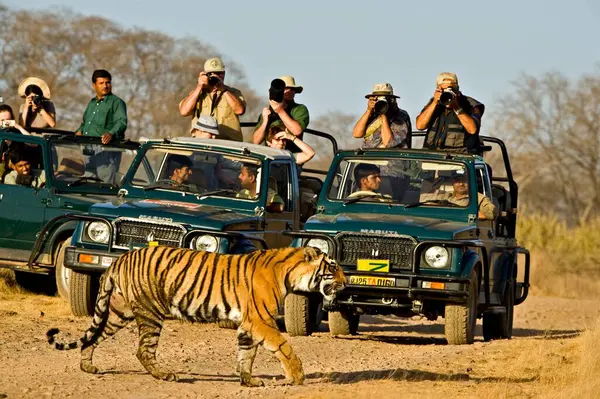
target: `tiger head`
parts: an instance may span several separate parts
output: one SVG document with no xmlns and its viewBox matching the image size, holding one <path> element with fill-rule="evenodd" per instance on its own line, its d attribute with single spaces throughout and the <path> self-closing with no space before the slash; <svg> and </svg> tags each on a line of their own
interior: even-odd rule
<svg viewBox="0 0 600 399">
<path fill-rule="evenodd" d="M 335 259 L 331 258 L 326 254 L 315 248 L 309 247 L 304 247 L 301 254 L 304 258 L 304 262 L 301 263 L 295 274 L 297 275 L 296 284 L 293 284 L 293 290 L 309 292 L 319 292 L 324 296 L 326 300 L 331 301 L 334 299 L 336 292 L 343 289 L 348 282 L 341 268 L 337 263 Z"/>
</svg>

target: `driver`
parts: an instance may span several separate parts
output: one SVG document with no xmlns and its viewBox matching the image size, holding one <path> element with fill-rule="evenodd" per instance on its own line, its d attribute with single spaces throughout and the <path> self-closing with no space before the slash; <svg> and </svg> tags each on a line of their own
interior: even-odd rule
<svg viewBox="0 0 600 399">
<path fill-rule="evenodd" d="M 377 192 L 379 190 L 381 183 L 381 179 L 380 168 L 376 165 L 365 163 L 360 163 L 355 167 L 353 172 L 354 176 L 354 180 L 359 189 L 359 190 L 351 194 L 348 198 L 353 198 L 361 196 L 374 196 L 389 197 Z"/>
<path fill-rule="evenodd" d="M 193 162 L 189 157 L 182 155 L 175 154 L 170 157 L 168 163 L 168 169 L 170 178 L 168 178 L 179 185 L 183 185 L 187 184 L 192 173 Z"/>
</svg>

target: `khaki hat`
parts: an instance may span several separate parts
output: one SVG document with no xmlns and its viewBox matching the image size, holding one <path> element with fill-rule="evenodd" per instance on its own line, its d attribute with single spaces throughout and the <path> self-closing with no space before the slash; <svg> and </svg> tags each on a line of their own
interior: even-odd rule
<svg viewBox="0 0 600 399">
<path fill-rule="evenodd" d="M 212 57 L 214 58 L 207 59 L 204 65 L 204 71 L 208 73 L 215 72 L 225 72 L 225 67 L 223 61 L 218 57 Z"/>
<path fill-rule="evenodd" d="M 438 75 L 436 80 L 437 84 L 438 85 L 442 85 L 440 84 L 447 83 L 452 84 L 458 86 L 458 79 L 456 74 L 451 72 L 443 72 Z"/>
<path fill-rule="evenodd" d="M 50 99 L 51 93 L 49 88 L 45 81 L 41 79 L 34 77 L 28 77 L 21 82 L 18 87 L 18 93 L 20 97 L 26 97 L 25 92 L 26 88 L 30 85 L 35 85 L 39 87 L 42 91 L 43 95 L 46 99 Z"/>
<path fill-rule="evenodd" d="M 283 80 L 285 82 L 286 86 L 287 87 L 294 88 L 296 93 L 302 93 L 303 89 L 303 87 L 298 85 L 296 85 L 295 79 L 293 76 L 285 75 L 286 76 L 281 76 L 279 79 Z"/>
<path fill-rule="evenodd" d="M 365 95 L 365 99 L 366 98 L 377 96 L 389 96 L 397 98 L 401 98 L 400 97 L 393 94 L 393 88 L 391 84 L 387 83 L 378 83 L 373 86 L 373 90 L 372 93 Z"/>
</svg>

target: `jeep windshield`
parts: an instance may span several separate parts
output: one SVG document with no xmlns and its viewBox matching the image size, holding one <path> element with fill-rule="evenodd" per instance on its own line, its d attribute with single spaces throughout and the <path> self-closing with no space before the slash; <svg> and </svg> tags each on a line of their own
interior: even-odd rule
<svg viewBox="0 0 600 399">
<path fill-rule="evenodd" d="M 185 194 L 195 195 L 198 200 L 208 197 L 224 197 L 255 201 L 259 199 L 261 183 L 261 159 L 210 150 L 194 148 L 185 148 L 166 145 L 156 145 L 147 148 L 142 159 L 138 164 L 132 179 L 131 184 L 146 191 L 164 190 L 181 192 Z"/>
<path fill-rule="evenodd" d="M 421 206 L 466 207 L 469 203 L 468 171 L 463 163 L 432 160 L 417 160 L 413 158 L 389 157 L 372 157 L 343 158 L 338 164 L 335 176 L 328 189 L 328 199 L 333 200 L 343 201 L 345 205 L 364 203 L 384 205 L 403 205 L 407 208 Z"/>
<path fill-rule="evenodd" d="M 139 144 L 131 142 L 114 142 L 103 146 L 99 140 L 84 138 L 72 138 L 52 140 L 51 145 L 53 177 L 55 181 L 68 187 L 74 187 L 84 185 L 115 187 L 119 184 L 135 157 Z"/>
</svg>

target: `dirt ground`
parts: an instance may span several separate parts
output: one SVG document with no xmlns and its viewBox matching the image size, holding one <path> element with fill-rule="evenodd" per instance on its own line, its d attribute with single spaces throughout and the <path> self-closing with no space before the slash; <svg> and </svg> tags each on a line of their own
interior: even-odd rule
<svg viewBox="0 0 600 399">
<path fill-rule="evenodd" d="M 304 386 L 284 386 L 279 362 L 269 353 L 260 348 L 253 372 L 265 380 L 266 388 L 242 388 L 235 373 L 236 345 L 235 332 L 207 324 L 197 325 L 169 322 L 163 333 L 157 358 L 169 368 L 179 373 L 180 382 L 172 383 L 155 380 L 147 374 L 135 357 L 137 338 L 133 325 L 123 330 L 112 339 L 103 343 L 96 352 L 95 363 L 106 373 L 92 376 L 79 370 L 79 354 L 77 350 L 65 352 L 55 351 L 45 341 L 45 331 L 51 327 L 61 327 L 63 337 L 76 338 L 88 327 L 90 320 L 72 317 L 67 306 L 60 298 L 18 293 L 0 301 L 0 398 L 35 397 L 115 398 L 260 397 L 332 398 L 343 397 L 528 397 L 553 396 L 553 375 L 577 359 L 574 350 L 581 331 L 593 325 L 600 316 L 599 302 L 545 297 L 531 297 L 516 309 L 514 339 L 483 343 L 480 328 L 477 343 L 467 346 L 447 346 L 443 338 L 443 320 L 402 319 L 391 317 L 363 317 L 358 337 L 331 338 L 324 322 L 320 332 L 310 337 L 291 337 L 291 344 L 303 363 L 307 378 Z M 543 367 L 550 367 L 550 373 L 544 371 Z"/>
</svg>

